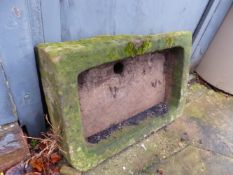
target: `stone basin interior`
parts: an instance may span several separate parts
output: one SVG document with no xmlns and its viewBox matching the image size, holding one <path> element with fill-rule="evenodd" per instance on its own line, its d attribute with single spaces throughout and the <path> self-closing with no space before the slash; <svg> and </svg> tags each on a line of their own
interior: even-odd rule
<svg viewBox="0 0 233 175">
<path fill-rule="evenodd" d="M 86 70 L 78 75 L 78 91 L 82 124 L 83 124 L 84 136 L 89 143 L 97 143 L 102 139 L 106 139 L 110 134 L 116 130 L 129 125 L 138 125 L 143 120 L 145 120 L 149 117 L 163 117 L 168 110 L 169 109 L 168 102 L 171 95 L 172 85 L 172 76 L 177 59 L 176 52 L 182 49 L 178 47 L 157 52 L 122 59 L 118 61 L 103 64 Z"/>
</svg>

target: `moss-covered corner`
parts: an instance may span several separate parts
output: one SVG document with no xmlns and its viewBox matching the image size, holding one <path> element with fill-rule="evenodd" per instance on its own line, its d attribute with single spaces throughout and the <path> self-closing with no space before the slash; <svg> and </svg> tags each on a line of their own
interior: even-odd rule
<svg viewBox="0 0 233 175">
<path fill-rule="evenodd" d="M 191 40 L 192 36 L 189 31 L 178 32 L 155 35 L 147 35 L 145 36 L 139 35 L 102 36 L 74 41 L 55 43 L 48 43 L 37 45 L 39 60 L 41 77 L 49 112 L 53 125 L 58 126 L 63 129 L 61 131 L 63 138 L 63 148 L 66 152 L 65 156 L 74 167 L 82 171 L 85 171 L 95 166 L 99 163 L 130 145 L 134 143 L 145 135 L 165 125 L 175 119 L 182 110 L 184 105 L 186 86 L 188 77 L 189 65 L 189 60 L 191 49 Z M 116 132 L 107 139 L 95 145 L 88 144 L 85 140 L 82 126 L 78 95 L 77 81 L 77 77 L 82 71 L 101 64 L 118 60 L 134 56 L 163 50 L 172 48 L 180 48 L 181 52 L 177 53 L 177 63 L 175 66 L 173 74 L 173 86 L 171 98 L 169 102 L 169 111 L 165 117 L 149 119 L 142 122 L 137 126 L 130 126 Z"/>
</svg>

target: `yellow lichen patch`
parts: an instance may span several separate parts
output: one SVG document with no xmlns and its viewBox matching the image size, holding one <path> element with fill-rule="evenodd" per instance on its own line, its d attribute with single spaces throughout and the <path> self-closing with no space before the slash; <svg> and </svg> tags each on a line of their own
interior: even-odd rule
<svg viewBox="0 0 233 175">
<path fill-rule="evenodd" d="M 55 63 L 59 62 L 61 58 L 60 56 L 54 56 L 56 57 L 51 57 L 51 60 Z"/>
</svg>

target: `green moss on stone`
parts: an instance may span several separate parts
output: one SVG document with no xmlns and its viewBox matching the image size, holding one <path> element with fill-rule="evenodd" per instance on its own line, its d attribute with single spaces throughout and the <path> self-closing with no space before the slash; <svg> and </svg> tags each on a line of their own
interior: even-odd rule
<svg viewBox="0 0 233 175">
<path fill-rule="evenodd" d="M 168 36 L 165 40 L 166 40 L 166 44 L 168 48 L 171 48 L 173 44 L 173 40 L 172 37 Z"/>
<path fill-rule="evenodd" d="M 126 55 L 131 56 L 141 55 L 145 53 L 150 47 L 151 49 L 152 43 L 149 41 L 139 41 L 135 42 L 129 42 L 125 48 L 125 51 Z"/>
</svg>

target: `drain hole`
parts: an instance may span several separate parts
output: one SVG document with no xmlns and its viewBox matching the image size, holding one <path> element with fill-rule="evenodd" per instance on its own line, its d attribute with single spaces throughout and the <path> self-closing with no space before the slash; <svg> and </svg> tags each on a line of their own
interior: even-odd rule
<svg viewBox="0 0 233 175">
<path fill-rule="evenodd" d="M 113 69 L 115 74 L 121 74 L 123 72 L 124 66 L 122 63 L 119 62 L 115 64 L 114 65 Z"/>
</svg>

